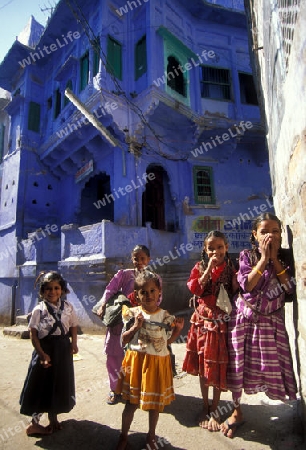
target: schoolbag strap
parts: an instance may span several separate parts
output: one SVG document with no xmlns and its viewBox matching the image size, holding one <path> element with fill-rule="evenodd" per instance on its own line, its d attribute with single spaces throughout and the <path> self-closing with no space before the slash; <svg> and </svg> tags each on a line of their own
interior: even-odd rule
<svg viewBox="0 0 306 450">
<path fill-rule="evenodd" d="M 64 302 L 62 299 L 59 312 L 55 312 L 53 308 L 45 301 L 44 302 L 50 315 L 53 317 L 55 321 L 51 329 L 48 334 L 49 335 L 53 334 L 55 330 L 56 330 L 58 326 L 61 332 L 61 335 L 65 335 L 65 333 L 61 320 L 61 315 L 64 308 Z"/>
</svg>

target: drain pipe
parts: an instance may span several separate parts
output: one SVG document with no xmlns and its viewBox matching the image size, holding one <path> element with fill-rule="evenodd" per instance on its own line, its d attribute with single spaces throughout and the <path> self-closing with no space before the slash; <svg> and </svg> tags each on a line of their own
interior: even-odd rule
<svg viewBox="0 0 306 450">
<path fill-rule="evenodd" d="M 16 314 L 18 310 L 16 312 L 16 306 L 17 290 L 19 286 L 20 274 L 20 265 L 16 266 L 18 272 L 18 276 L 15 280 L 12 286 L 12 298 L 11 317 L 11 325 L 14 325 L 16 322 Z"/>
<path fill-rule="evenodd" d="M 18 283 L 16 279 L 12 287 L 12 299 L 11 316 L 11 322 L 10 324 L 11 326 L 15 324 L 16 320 L 16 293 L 18 285 Z"/>
</svg>

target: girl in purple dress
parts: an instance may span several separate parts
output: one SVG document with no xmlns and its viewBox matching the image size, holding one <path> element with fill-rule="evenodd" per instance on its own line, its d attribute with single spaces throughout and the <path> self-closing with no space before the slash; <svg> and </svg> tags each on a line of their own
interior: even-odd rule
<svg viewBox="0 0 306 450">
<path fill-rule="evenodd" d="M 271 399 L 284 401 L 287 397 L 291 400 L 296 398 L 297 387 L 294 376 L 292 360 L 287 333 L 285 328 L 284 315 L 285 294 L 294 292 L 295 282 L 285 257 L 287 251 L 281 248 L 281 223 L 275 215 L 268 213 L 263 213 L 254 222 L 251 236 L 252 250 L 243 250 L 240 254 L 238 280 L 240 287 L 240 293 L 236 301 L 236 308 L 232 313 L 228 331 L 229 340 L 228 345 L 229 354 L 228 377 L 228 386 L 232 393 L 234 408 L 232 414 L 225 423 L 221 424 L 221 430 L 227 437 L 232 438 L 237 428 L 244 422 L 240 401 L 243 389 L 246 394 L 254 394 L 260 391 L 264 392 Z"/>
</svg>

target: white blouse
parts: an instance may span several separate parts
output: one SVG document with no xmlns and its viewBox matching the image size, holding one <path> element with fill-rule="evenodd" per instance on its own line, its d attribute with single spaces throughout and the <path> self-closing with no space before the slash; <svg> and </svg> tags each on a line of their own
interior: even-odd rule
<svg viewBox="0 0 306 450">
<path fill-rule="evenodd" d="M 41 339 L 47 336 L 49 332 L 52 328 L 55 320 L 52 316 L 48 311 L 47 307 L 44 301 L 41 301 L 33 310 L 29 324 L 29 328 L 35 328 L 38 332 L 38 338 Z M 60 309 L 60 301 L 55 305 L 49 302 L 48 301 L 48 305 L 54 310 L 55 315 L 59 314 L 61 321 L 65 334 L 69 332 L 69 327 L 76 327 L 78 323 L 77 317 L 73 307 L 71 303 L 66 300 L 64 302 L 64 307 L 62 311 Z M 53 335 L 61 335 L 61 331 L 58 326 L 52 334 Z"/>
</svg>

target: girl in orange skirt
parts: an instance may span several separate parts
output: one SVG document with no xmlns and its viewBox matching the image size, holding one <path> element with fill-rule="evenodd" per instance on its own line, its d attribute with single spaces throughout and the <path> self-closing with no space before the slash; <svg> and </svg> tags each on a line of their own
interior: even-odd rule
<svg viewBox="0 0 306 450">
<path fill-rule="evenodd" d="M 126 403 L 122 416 L 122 428 L 117 450 L 124 450 L 127 446 L 127 437 L 135 412 L 137 408 L 149 411 L 149 431 L 145 442 L 153 449 L 156 443 L 155 432 L 160 412 L 174 400 L 173 379 L 170 354 L 167 346 L 177 339 L 184 324 L 184 318 L 176 318 L 158 306 L 161 291 L 160 280 L 157 274 L 145 270 L 135 278 L 135 298 L 140 305 L 133 308 L 124 307 L 122 313 L 125 326 L 122 335 L 122 345 L 127 347 L 117 386 L 116 393 L 121 394 Z"/>
<path fill-rule="evenodd" d="M 199 419 L 200 427 L 213 431 L 220 431 L 220 414 L 218 408 L 221 391 L 227 391 L 226 379 L 228 358 L 227 341 L 227 323 L 230 318 L 231 306 L 230 302 L 238 286 L 235 270 L 228 258 L 228 244 L 225 235 L 219 231 L 215 230 L 210 232 L 205 239 L 202 255 L 202 260 L 195 265 L 191 272 L 187 285 L 191 292 L 197 297 L 198 305 L 190 320 L 191 324 L 187 340 L 187 350 L 183 365 L 183 370 L 192 375 L 199 376 L 201 391 L 203 399 L 203 409 Z M 212 405 L 209 405 L 208 391 L 210 386 L 214 387 Z M 218 297 L 221 289 L 223 293 L 223 299 Z M 229 303 L 225 306 L 225 298 Z"/>
</svg>

